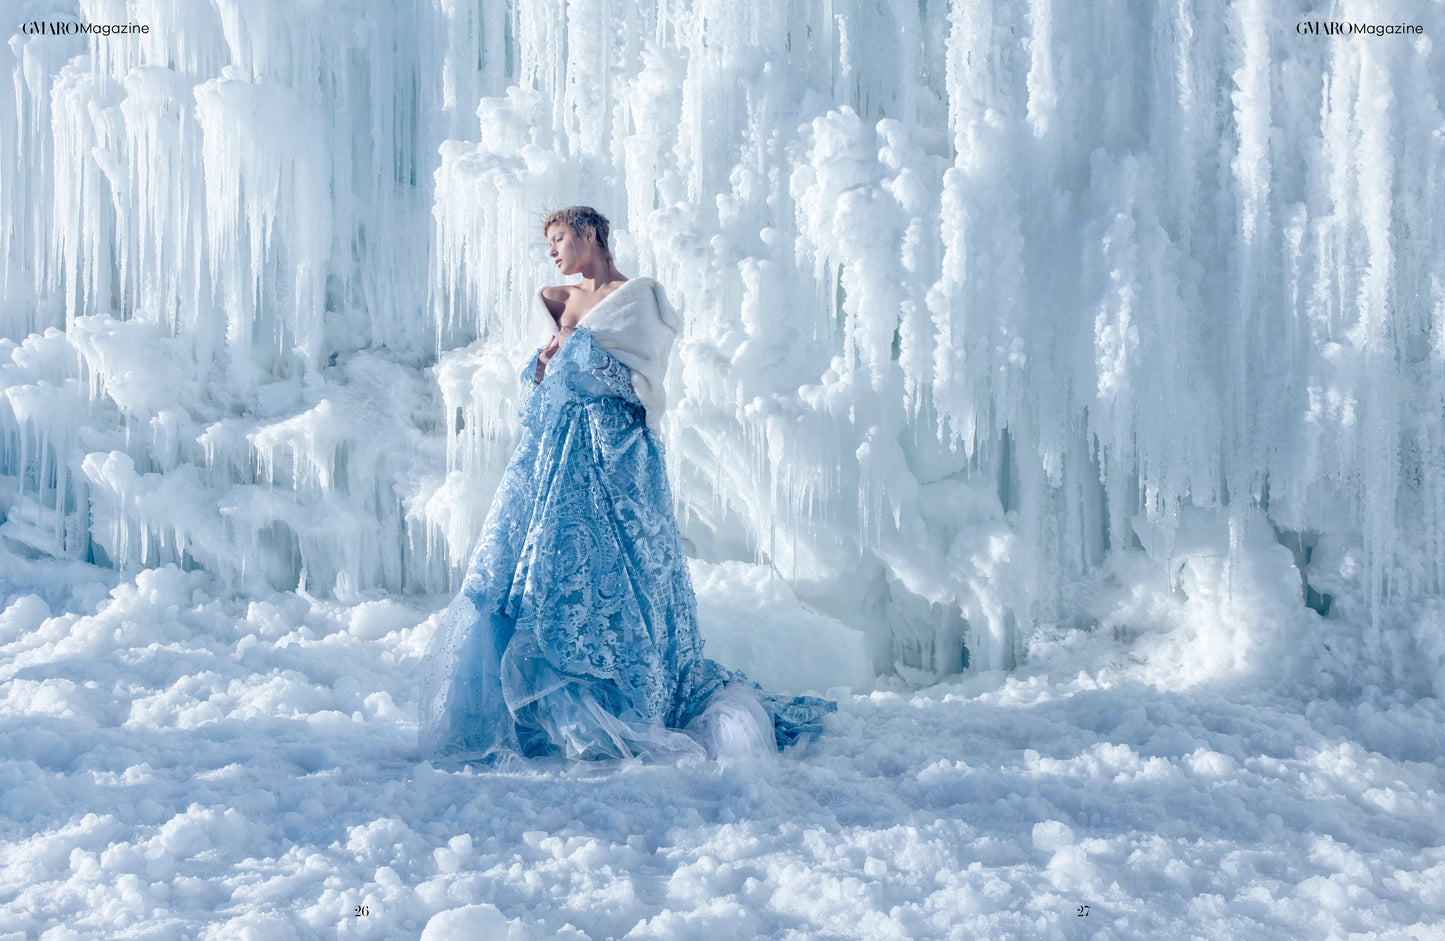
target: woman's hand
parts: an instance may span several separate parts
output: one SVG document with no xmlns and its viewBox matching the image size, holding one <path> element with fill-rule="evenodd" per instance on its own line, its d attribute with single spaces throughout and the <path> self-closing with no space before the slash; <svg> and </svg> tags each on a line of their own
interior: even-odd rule
<svg viewBox="0 0 1445 941">
<path fill-rule="evenodd" d="M 549 360 L 555 355 L 559 348 L 561 343 L 560 334 L 554 334 L 548 344 L 538 355 L 538 363 L 534 379 L 535 382 L 540 382 L 544 375 L 546 366 Z"/>
</svg>

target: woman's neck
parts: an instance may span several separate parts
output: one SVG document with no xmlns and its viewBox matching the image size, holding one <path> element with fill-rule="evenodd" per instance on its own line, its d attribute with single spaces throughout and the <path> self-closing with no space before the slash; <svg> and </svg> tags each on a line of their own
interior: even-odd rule
<svg viewBox="0 0 1445 941">
<path fill-rule="evenodd" d="M 582 280 L 577 286 L 589 293 L 593 293 L 602 287 L 613 282 L 625 279 L 610 258 L 605 262 L 599 262 L 584 267 L 582 271 Z"/>
</svg>

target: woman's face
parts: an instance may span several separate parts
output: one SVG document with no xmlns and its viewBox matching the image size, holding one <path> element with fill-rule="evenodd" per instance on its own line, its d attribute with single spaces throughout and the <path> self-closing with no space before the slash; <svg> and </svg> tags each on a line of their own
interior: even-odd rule
<svg viewBox="0 0 1445 941">
<path fill-rule="evenodd" d="M 555 223 L 546 230 L 549 258 L 563 275 L 571 275 L 581 271 L 585 263 L 591 260 L 593 243 L 590 239 L 580 236 L 568 225 L 561 223 Z"/>
</svg>

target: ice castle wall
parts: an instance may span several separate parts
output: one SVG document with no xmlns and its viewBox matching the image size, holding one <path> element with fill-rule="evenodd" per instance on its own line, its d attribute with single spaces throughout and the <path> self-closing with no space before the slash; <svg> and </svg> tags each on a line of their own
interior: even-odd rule
<svg viewBox="0 0 1445 941">
<path fill-rule="evenodd" d="M 701 559 L 755 559 L 774 568 L 806 602 L 867 632 L 875 665 L 921 679 L 970 666 L 1011 668 L 1039 630 L 1098 625 L 1101 592 L 1129 590 L 1138 559 L 1180 591 L 1218 564 L 1225 584 L 1242 584 L 1289 550 L 1278 588 L 1297 610 L 1349 621 L 1376 655 L 1399 662 L 1443 645 L 1412 613 L 1445 588 L 1445 190 L 1440 6 L 1373 1 L 1350 8 L 1362 24 L 1420 24 L 1424 35 L 1311 34 L 1321 15 L 1302 4 L 1058 4 L 1045 0 L 737 4 L 701 0 L 390 4 L 143 0 L 21 5 L 17 22 L 147 23 L 147 36 L 13 35 L 0 58 L 14 91 L 1 97 L 0 211 L 0 535 L 28 552 L 88 558 L 126 570 L 179 560 L 234 580 L 330 592 L 444 590 L 464 561 L 510 447 L 515 368 L 535 344 L 526 298 L 549 274 L 536 225 L 540 208 L 586 202 L 610 214 L 623 271 L 660 278 L 688 321 L 669 388 L 668 454 L 689 542 Z"/>
</svg>

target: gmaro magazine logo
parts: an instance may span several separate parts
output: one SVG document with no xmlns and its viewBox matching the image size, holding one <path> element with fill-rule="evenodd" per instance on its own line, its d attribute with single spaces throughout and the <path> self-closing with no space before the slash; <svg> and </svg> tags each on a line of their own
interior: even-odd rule
<svg viewBox="0 0 1445 941">
<path fill-rule="evenodd" d="M 27 35 L 80 36 L 143 35 L 149 34 L 149 25 L 128 23 L 120 24 L 95 24 L 83 21 L 71 21 L 53 20 L 45 21 L 33 20 L 21 24 L 20 31 Z"/>
<path fill-rule="evenodd" d="M 1391 24 L 1379 24 L 1335 21 L 1307 20 L 1298 22 L 1295 27 L 1295 31 L 1302 35 L 1341 36 L 1352 35 L 1423 35 L 1424 31 L 1422 25 L 1405 23 Z"/>
</svg>

